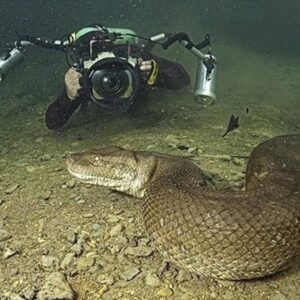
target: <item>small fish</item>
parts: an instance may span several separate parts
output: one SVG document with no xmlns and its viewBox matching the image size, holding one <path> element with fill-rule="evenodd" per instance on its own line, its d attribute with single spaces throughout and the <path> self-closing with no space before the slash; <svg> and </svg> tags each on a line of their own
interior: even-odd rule
<svg viewBox="0 0 300 300">
<path fill-rule="evenodd" d="M 229 132 L 238 128 L 239 126 L 239 119 L 238 115 L 236 118 L 234 115 L 231 115 L 227 128 L 225 132 L 222 136 L 223 137 L 225 137 Z"/>
</svg>

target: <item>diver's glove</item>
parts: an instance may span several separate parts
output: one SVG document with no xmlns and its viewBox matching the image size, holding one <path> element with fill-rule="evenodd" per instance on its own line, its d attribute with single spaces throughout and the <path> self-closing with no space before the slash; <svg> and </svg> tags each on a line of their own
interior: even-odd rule
<svg viewBox="0 0 300 300">
<path fill-rule="evenodd" d="M 154 85 L 155 82 L 158 74 L 158 66 L 157 62 L 153 59 L 149 60 L 145 60 L 139 59 L 139 67 L 140 69 L 143 73 L 145 80 L 146 81 L 148 85 Z"/>
<path fill-rule="evenodd" d="M 83 75 L 75 69 L 73 68 L 71 68 L 66 72 L 64 80 L 65 82 L 66 92 L 68 99 L 72 101 L 77 98 L 82 87 L 80 83 Z"/>
</svg>

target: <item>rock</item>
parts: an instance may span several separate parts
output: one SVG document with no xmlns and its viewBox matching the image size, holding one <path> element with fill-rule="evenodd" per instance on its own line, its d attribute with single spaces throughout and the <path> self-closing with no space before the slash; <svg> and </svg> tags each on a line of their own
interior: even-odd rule
<svg viewBox="0 0 300 300">
<path fill-rule="evenodd" d="M 90 218 L 94 217 L 95 214 L 93 213 L 85 213 L 87 214 L 83 214 L 82 217 L 85 218 Z"/>
<path fill-rule="evenodd" d="M 77 260 L 76 265 L 78 270 L 81 271 L 85 271 L 92 267 L 95 263 L 95 257 L 89 256 L 91 257 L 81 257 Z"/>
<path fill-rule="evenodd" d="M 35 298 L 36 294 L 36 292 L 34 288 L 32 287 L 27 287 L 26 289 L 22 291 L 22 293 L 23 297 L 27 300 L 33 300 Z"/>
<path fill-rule="evenodd" d="M 53 157 L 49 154 L 45 154 L 41 156 L 40 159 L 42 161 L 48 161 Z"/>
<path fill-rule="evenodd" d="M 121 244 L 116 244 L 112 246 L 110 250 L 110 253 L 114 255 L 120 253 L 120 252 L 122 249 L 123 248 Z"/>
<path fill-rule="evenodd" d="M 169 264 L 168 262 L 164 260 L 161 265 L 158 271 L 158 276 L 162 276 L 167 269 L 168 269 L 169 265 Z"/>
<path fill-rule="evenodd" d="M 4 229 L 0 229 L 0 242 L 6 241 L 7 240 L 11 238 L 11 236 L 9 232 Z"/>
<path fill-rule="evenodd" d="M 67 241 L 71 243 L 71 244 L 75 244 L 77 239 L 77 235 L 76 232 L 72 231 L 70 232 L 68 232 L 66 237 Z"/>
<path fill-rule="evenodd" d="M 100 224 L 96 223 L 92 225 L 92 229 L 95 231 L 97 231 L 101 229 L 102 227 Z"/>
<path fill-rule="evenodd" d="M 143 245 L 135 247 L 130 246 L 126 248 L 125 253 L 127 255 L 132 255 L 136 257 L 148 257 L 153 254 L 154 250 L 154 249 L 148 246 L 144 246 Z"/>
<path fill-rule="evenodd" d="M 115 279 L 113 275 L 108 275 L 102 274 L 97 277 L 97 281 L 101 284 L 105 284 L 106 285 L 111 286 L 115 283 Z"/>
<path fill-rule="evenodd" d="M 20 295 L 16 294 L 12 293 L 14 294 L 10 294 L 8 299 L 11 300 L 24 300 L 24 298 Z"/>
<path fill-rule="evenodd" d="M 157 293 L 158 296 L 161 297 L 168 297 L 172 296 L 174 292 L 173 291 L 173 290 L 167 287 L 165 287 L 160 289 L 159 289 Z"/>
<path fill-rule="evenodd" d="M 66 186 L 66 187 L 71 189 L 75 187 L 76 183 L 77 182 L 73 179 L 68 180 L 65 184 Z"/>
<path fill-rule="evenodd" d="M 138 240 L 138 245 L 141 246 L 145 246 L 149 244 L 150 243 L 150 239 L 145 237 L 141 238 Z"/>
<path fill-rule="evenodd" d="M 13 277 L 19 274 L 19 269 L 18 268 L 14 268 L 14 267 L 10 269 L 8 274 L 9 274 L 10 277 Z"/>
<path fill-rule="evenodd" d="M 273 300 L 287 300 L 288 298 L 284 295 L 280 293 L 278 293 L 271 298 Z"/>
<path fill-rule="evenodd" d="M 55 257 L 47 255 L 43 255 L 41 259 L 41 262 L 42 266 L 47 268 L 52 267 L 55 263 L 57 259 Z"/>
<path fill-rule="evenodd" d="M 71 250 L 76 256 L 80 256 L 81 255 L 83 251 L 83 247 L 81 243 L 76 243 L 78 244 L 73 245 L 71 249 Z"/>
<path fill-rule="evenodd" d="M 139 274 L 140 274 L 141 271 L 139 267 L 135 266 L 132 267 L 128 269 L 120 275 L 121 278 L 127 281 L 131 281 L 133 279 Z"/>
<path fill-rule="evenodd" d="M 176 277 L 176 281 L 180 283 L 187 281 L 190 281 L 192 278 L 191 274 L 187 272 L 186 272 L 183 270 L 179 270 L 179 271 Z"/>
<path fill-rule="evenodd" d="M 52 191 L 48 190 L 44 192 L 40 195 L 41 200 L 42 199 L 45 200 L 49 200 L 51 196 L 51 192 Z"/>
<path fill-rule="evenodd" d="M 47 279 L 44 285 L 38 295 L 38 300 L 71 300 L 75 299 L 75 294 L 70 285 L 63 274 L 59 272 L 53 272 Z"/>
<path fill-rule="evenodd" d="M 74 255 L 75 257 L 74 253 L 67 253 L 61 263 L 60 266 L 61 269 L 64 270 L 68 269 L 71 265 L 74 259 Z"/>
<path fill-rule="evenodd" d="M 44 234 L 45 224 L 43 219 L 39 219 L 41 220 L 38 220 L 38 231 L 39 237 L 42 237 Z"/>
<path fill-rule="evenodd" d="M 6 259 L 7 259 L 13 256 L 18 253 L 18 250 L 17 249 L 13 249 L 7 248 L 3 254 L 3 258 Z"/>
<path fill-rule="evenodd" d="M 11 186 L 7 189 L 6 189 L 5 193 L 7 194 L 11 194 L 19 188 L 19 184 L 15 184 Z"/>
<path fill-rule="evenodd" d="M 119 235 L 124 229 L 125 228 L 123 224 L 118 224 L 114 226 L 110 231 L 110 236 L 113 237 Z"/>
<path fill-rule="evenodd" d="M 159 286 L 161 283 L 161 282 L 157 276 L 157 275 L 150 273 L 148 273 L 145 278 L 145 283 L 150 286 L 155 287 Z"/>
<path fill-rule="evenodd" d="M 107 223 L 117 223 L 121 220 L 123 219 L 119 216 L 115 215 L 109 215 L 107 219 L 106 220 Z"/>
</svg>

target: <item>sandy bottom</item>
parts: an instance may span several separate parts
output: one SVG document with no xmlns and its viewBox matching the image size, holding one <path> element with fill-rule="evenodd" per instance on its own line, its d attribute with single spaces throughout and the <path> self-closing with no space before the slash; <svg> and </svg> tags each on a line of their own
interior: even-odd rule
<svg viewBox="0 0 300 300">
<path fill-rule="evenodd" d="M 297 75 L 293 70 L 270 68 L 264 66 L 265 74 L 259 73 L 260 79 L 265 78 L 254 92 L 256 85 L 253 80 L 255 73 L 250 79 L 242 78 L 238 89 L 234 87 L 243 74 L 241 70 L 227 79 L 229 85 L 222 84 L 218 103 L 203 110 L 192 101 L 189 91 L 171 92 L 156 92 L 131 113 L 121 116 L 102 116 L 92 105 L 87 113 L 77 113 L 62 132 L 49 132 L 44 125 L 44 110 L 50 99 L 41 102 L 35 92 L 14 91 L 1 95 L 0 144 L 0 232 L 0 299 L 36 299 L 46 280 L 53 271 L 59 271 L 64 274 L 79 299 L 207 299 L 300 299 L 300 266 L 296 262 L 291 268 L 270 278 L 246 282 L 219 282 L 185 273 L 172 264 L 163 261 L 162 257 L 153 247 L 152 243 L 143 227 L 140 212 L 142 200 L 136 199 L 95 186 L 88 186 L 75 181 L 66 170 L 64 158 L 68 153 L 81 151 L 93 147 L 116 145 L 136 149 L 151 150 L 189 157 L 211 175 L 217 187 L 229 186 L 234 189 L 242 188 L 246 159 L 255 145 L 276 135 L 300 132 L 300 108 L 296 84 Z M 228 134 L 227 138 L 221 138 L 231 114 L 238 115 L 240 119 L 240 128 Z M 289 73 L 290 78 L 296 78 L 288 83 L 271 74 Z M 263 90 L 263 86 L 268 86 L 268 93 Z"/>
</svg>

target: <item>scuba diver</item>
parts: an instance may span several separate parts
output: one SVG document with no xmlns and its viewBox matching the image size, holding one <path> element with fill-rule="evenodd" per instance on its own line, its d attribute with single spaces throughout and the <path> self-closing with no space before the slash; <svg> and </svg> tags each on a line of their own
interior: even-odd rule
<svg viewBox="0 0 300 300">
<path fill-rule="evenodd" d="M 47 127 L 51 130 L 60 130 L 79 107 L 83 110 L 87 109 L 88 102 L 95 102 L 103 113 L 110 114 L 120 114 L 128 111 L 150 90 L 160 88 L 176 90 L 188 86 L 190 82 L 190 76 L 180 64 L 158 57 L 150 52 L 155 45 L 160 45 L 164 50 L 177 41 L 197 57 L 197 69 L 194 95 L 197 102 L 204 106 L 208 106 L 215 101 L 216 58 L 210 52 L 210 39 L 208 33 L 199 44 L 193 44 L 186 33 L 163 33 L 147 38 L 137 35 L 134 31 L 127 29 L 105 27 L 99 24 L 92 24 L 73 33 L 64 35 L 61 39 L 55 40 L 27 35 L 18 35 L 18 39 L 0 57 L 0 84 L 9 71 L 24 60 L 24 47 L 32 45 L 64 52 L 69 67 L 64 77 L 64 88 L 56 100 L 47 107 L 45 120 Z M 200 49 L 209 46 L 208 54 L 201 53 Z"/>
<path fill-rule="evenodd" d="M 83 88 L 84 84 L 84 75 L 73 67 L 69 68 L 65 75 L 64 80 L 65 86 L 62 92 L 56 100 L 47 108 L 45 121 L 49 130 L 57 130 L 61 129 L 71 116 L 75 112 L 79 106 L 85 107 L 90 97 L 103 107 L 104 112 L 113 113 L 118 113 L 127 111 L 132 107 L 134 103 L 139 101 L 139 98 L 144 96 L 152 87 L 170 89 L 180 89 L 190 84 L 190 76 L 181 65 L 156 56 L 136 45 L 130 45 L 130 58 L 136 60 L 134 70 L 138 78 L 136 85 L 136 92 L 132 86 L 126 86 L 134 83 L 130 77 L 134 77 L 131 73 L 116 65 L 114 61 L 117 58 L 126 61 L 128 57 L 128 45 L 115 44 L 109 47 L 110 53 L 114 59 L 99 71 L 99 63 L 96 72 L 93 76 L 94 77 L 92 91 L 89 96 L 88 90 Z M 103 32 L 96 30 L 88 33 L 88 36 L 84 36 L 85 39 L 93 40 L 100 39 Z M 107 59 L 107 55 L 105 58 L 101 58 L 101 65 L 103 59 Z M 105 51 L 109 50 L 107 44 Z"/>
</svg>

